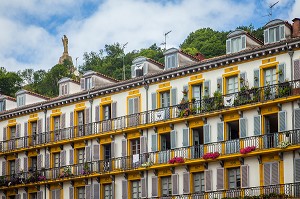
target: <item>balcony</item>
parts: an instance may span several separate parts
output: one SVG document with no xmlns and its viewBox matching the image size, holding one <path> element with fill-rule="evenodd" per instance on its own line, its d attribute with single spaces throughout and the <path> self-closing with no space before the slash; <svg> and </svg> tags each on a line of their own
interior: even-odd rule
<svg viewBox="0 0 300 199">
<path fill-rule="evenodd" d="M 124 130 L 136 130 L 136 128 L 143 128 L 156 125 L 157 123 L 170 121 L 174 122 L 183 121 L 189 118 L 189 116 L 201 116 L 216 111 L 220 111 L 234 107 L 235 108 L 250 104 L 254 106 L 258 103 L 267 102 L 272 102 L 277 99 L 281 99 L 283 101 L 287 101 L 287 97 L 296 96 L 294 97 L 299 98 L 300 90 L 300 80 L 297 80 L 258 88 L 254 88 L 227 95 L 217 95 L 210 98 L 204 97 L 202 100 L 188 103 L 180 104 L 173 106 L 148 111 L 130 115 L 123 116 L 111 119 L 79 126 L 75 126 L 67 128 L 43 133 L 30 136 L 22 137 L 0 142 L 0 151 L 3 153 L 11 153 L 29 148 L 38 147 L 43 147 L 46 145 L 59 144 L 63 142 L 69 142 L 76 139 L 84 139 L 91 135 L 99 135 L 111 132 L 124 132 Z M 236 152 L 241 146 L 238 146 L 239 140 L 228 143 L 226 149 L 230 149 L 232 153 Z"/>
<path fill-rule="evenodd" d="M 226 141 L 194 146 L 184 147 L 163 151 L 150 152 L 142 154 L 131 155 L 124 157 L 119 157 L 106 160 L 95 161 L 71 165 L 55 168 L 36 170 L 10 175 L 0 177 L 0 186 L 16 186 L 21 185 L 21 186 L 32 183 L 44 183 L 70 180 L 78 178 L 83 178 L 96 177 L 107 174 L 116 174 L 134 170 L 157 169 L 161 167 L 173 167 L 174 161 L 173 164 L 170 160 L 176 157 L 181 157 L 185 161 L 174 165 L 179 165 L 197 163 L 209 161 L 213 161 L 215 159 L 234 158 L 248 156 L 257 156 L 265 153 L 269 153 L 270 149 L 280 152 L 284 150 L 291 150 L 300 145 L 300 129 L 266 135 L 256 136 L 240 139 L 239 142 Z M 208 154 L 215 154 L 213 155 L 206 155 Z"/>
<path fill-rule="evenodd" d="M 173 196 L 165 197 L 157 197 L 155 198 L 164 199 L 237 199 L 241 198 L 248 199 L 277 199 L 296 198 L 300 198 L 300 183 L 290 183 L 286 184 L 281 184 L 268 186 L 252 187 L 240 189 L 235 189 L 218 191 L 198 193 L 194 193 L 190 194 Z"/>
</svg>

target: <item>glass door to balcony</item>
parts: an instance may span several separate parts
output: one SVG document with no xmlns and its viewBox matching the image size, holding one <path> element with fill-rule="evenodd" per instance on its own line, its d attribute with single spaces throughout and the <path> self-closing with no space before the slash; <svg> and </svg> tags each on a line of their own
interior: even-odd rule
<svg viewBox="0 0 300 199">
<path fill-rule="evenodd" d="M 102 112 L 103 116 L 102 125 L 103 129 L 102 127 L 103 132 L 107 132 L 107 131 L 111 130 L 111 104 L 107 104 L 109 105 L 104 105 L 102 108 L 103 114 Z"/>
<path fill-rule="evenodd" d="M 265 132 L 264 130 L 265 135 L 263 136 L 264 142 L 264 147 L 265 149 L 269 148 L 273 148 L 278 146 L 278 141 L 279 143 L 278 136 L 278 114 L 272 114 L 270 115 L 266 115 L 264 116 Z"/>
<path fill-rule="evenodd" d="M 197 112 L 201 112 L 198 110 L 201 110 L 201 102 L 202 96 L 201 98 L 202 92 L 202 84 L 198 84 L 200 85 L 196 85 L 192 86 L 192 98 L 196 100 L 194 104 L 193 105 Z"/>
<path fill-rule="evenodd" d="M 60 116 L 56 116 L 58 117 L 54 117 L 54 141 L 58 141 L 60 137 L 60 131 L 59 133 L 60 129 Z"/>
<path fill-rule="evenodd" d="M 169 119 L 170 117 L 170 91 L 166 91 L 168 92 L 164 92 L 160 93 L 160 103 L 161 107 L 159 108 L 162 108 L 164 112 L 164 118 L 162 119 Z"/>
<path fill-rule="evenodd" d="M 77 131 L 78 135 L 79 136 L 83 136 L 84 134 L 84 128 L 85 130 L 84 123 L 84 111 L 79 111 L 78 113 L 77 111 L 77 115 L 78 121 L 77 125 L 78 133 Z"/>
<path fill-rule="evenodd" d="M 79 175 L 83 173 L 84 169 L 85 149 L 83 148 L 79 148 L 81 149 L 77 149 L 77 174 Z"/>
<path fill-rule="evenodd" d="M 193 159 L 201 158 L 202 157 L 204 152 L 203 141 L 203 127 L 199 127 L 199 128 L 192 129 L 192 140 L 191 155 Z"/>
<path fill-rule="evenodd" d="M 103 144 L 104 153 L 103 170 L 106 171 L 110 171 L 111 165 L 111 144 L 105 144 L 104 146 Z"/>
<path fill-rule="evenodd" d="M 267 100 L 274 99 L 276 91 L 275 86 L 274 86 L 277 82 L 276 72 L 276 68 L 275 67 L 273 68 L 269 68 L 264 70 L 264 96 L 265 100 Z"/>
<path fill-rule="evenodd" d="M 227 127 L 227 141 L 225 142 L 226 144 L 226 153 L 229 154 L 235 153 L 239 153 L 240 149 L 239 134 L 239 121 L 237 120 L 238 121 L 234 121 L 228 122 L 226 123 Z"/>
<path fill-rule="evenodd" d="M 139 167 L 140 163 L 140 139 L 138 138 L 139 139 L 135 139 L 131 140 L 131 150 L 132 158 L 131 156 L 132 162 L 132 167 L 134 168 Z"/>
<path fill-rule="evenodd" d="M 170 160 L 171 154 L 171 148 L 170 137 L 170 133 L 165 133 L 160 136 L 161 145 L 160 148 L 161 150 L 159 152 L 159 163 L 166 163 Z"/>
</svg>

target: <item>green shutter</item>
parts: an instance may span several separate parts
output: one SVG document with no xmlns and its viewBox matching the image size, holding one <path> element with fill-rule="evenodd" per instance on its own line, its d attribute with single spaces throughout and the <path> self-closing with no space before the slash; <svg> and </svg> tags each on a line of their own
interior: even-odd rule
<svg viewBox="0 0 300 199">
<path fill-rule="evenodd" d="M 203 127 L 204 137 L 204 144 L 206 144 L 210 142 L 211 141 L 210 138 L 210 125 L 209 124 L 205 124 Z"/>
<path fill-rule="evenodd" d="M 176 147 L 177 134 L 176 130 L 172 130 L 170 133 L 171 145 L 171 149 L 175 149 Z"/>
<path fill-rule="evenodd" d="M 187 128 L 183 128 L 183 134 L 182 132 L 183 140 L 183 144 L 182 142 L 183 147 L 188 147 L 189 145 L 189 129 Z"/>
<path fill-rule="evenodd" d="M 278 75 L 278 79 L 279 83 L 283 83 L 284 82 L 286 77 L 285 76 L 286 71 L 285 70 L 285 65 L 286 64 L 282 63 L 278 65 L 278 71 L 279 71 Z"/>
<path fill-rule="evenodd" d="M 152 145 L 151 150 L 153 152 L 157 151 L 157 134 L 153 134 L 151 135 L 152 141 L 151 139 L 152 144 L 151 147 Z"/>
<path fill-rule="evenodd" d="M 177 88 L 172 88 L 171 91 L 171 106 L 177 105 Z"/>
<path fill-rule="evenodd" d="M 157 97 L 156 94 L 157 96 L 156 92 L 155 92 L 151 94 L 152 102 L 152 110 L 154 110 L 157 108 L 156 105 L 157 107 L 156 103 L 157 105 L 156 101 Z"/>
<path fill-rule="evenodd" d="M 217 131 L 218 135 L 217 138 L 218 142 L 225 140 L 224 139 L 224 122 L 218 122 L 217 125 Z"/>
<path fill-rule="evenodd" d="M 240 136 L 241 138 L 245 138 L 247 135 L 247 119 L 245 118 L 240 118 L 239 121 L 240 132 Z"/>
<path fill-rule="evenodd" d="M 258 116 L 254 116 L 254 134 L 255 136 L 260 135 L 261 135 L 261 117 L 259 114 Z"/>
<path fill-rule="evenodd" d="M 279 111 L 278 114 L 278 120 L 279 132 L 287 131 L 286 130 L 286 111 Z"/>
</svg>

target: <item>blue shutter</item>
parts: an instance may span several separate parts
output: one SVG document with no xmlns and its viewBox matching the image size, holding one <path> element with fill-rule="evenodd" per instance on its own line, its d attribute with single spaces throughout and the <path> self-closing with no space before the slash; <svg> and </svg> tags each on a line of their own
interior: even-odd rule
<svg viewBox="0 0 300 199">
<path fill-rule="evenodd" d="M 157 107 L 156 102 L 157 97 L 156 94 L 157 96 L 156 92 L 155 92 L 151 94 L 152 102 L 152 110 L 153 110 L 157 108 L 156 105 Z"/>
<path fill-rule="evenodd" d="M 96 199 L 100 198 L 100 184 L 99 183 L 95 183 L 93 186 L 93 198 Z"/>
<path fill-rule="evenodd" d="M 224 140 L 224 122 L 218 122 L 217 125 L 217 131 L 218 135 L 217 140 L 219 142 Z"/>
<path fill-rule="evenodd" d="M 254 72 L 254 84 L 253 82 L 254 87 L 258 88 L 260 85 L 260 80 L 259 69 L 255 69 Z"/>
<path fill-rule="evenodd" d="M 223 190 L 224 188 L 224 168 L 217 168 L 217 190 Z"/>
<path fill-rule="evenodd" d="M 287 112 L 285 111 L 279 111 L 278 114 L 278 120 L 279 132 L 287 131 L 286 130 L 286 116 Z"/>
<path fill-rule="evenodd" d="M 189 145 L 189 129 L 187 128 L 183 128 L 183 134 L 182 132 L 183 140 L 183 144 L 182 142 L 183 147 L 188 147 Z"/>
<path fill-rule="evenodd" d="M 300 109 L 298 108 L 299 109 L 295 109 L 294 112 L 294 117 L 295 115 L 294 119 L 294 123 L 295 129 L 300 129 Z"/>
<path fill-rule="evenodd" d="M 172 88 L 171 91 L 171 106 L 177 105 L 177 88 Z"/>
<path fill-rule="evenodd" d="M 189 194 L 190 192 L 190 173 L 188 172 L 183 172 L 183 194 Z"/>
<path fill-rule="evenodd" d="M 205 124 L 203 127 L 204 137 L 204 144 L 210 143 L 211 142 L 210 137 L 210 125 L 209 124 Z"/>
<path fill-rule="evenodd" d="M 172 130 L 170 133 L 171 145 L 171 149 L 175 149 L 176 147 L 177 134 L 176 130 Z"/>
<path fill-rule="evenodd" d="M 240 171 L 241 175 L 241 188 L 245 188 L 249 187 L 249 166 L 247 165 L 241 165 L 241 173 Z"/>
<path fill-rule="evenodd" d="M 157 134 L 153 134 L 151 135 L 152 141 L 151 139 L 152 144 L 151 147 L 152 145 L 151 150 L 153 152 L 157 151 Z"/>
<path fill-rule="evenodd" d="M 283 83 L 284 82 L 286 77 L 285 76 L 285 72 L 286 74 L 285 69 L 285 65 L 286 64 L 282 63 L 278 65 L 278 71 L 281 71 L 281 74 L 278 74 L 278 79 L 279 83 Z"/>
<path fill-rule="evenodd" d="M 240 118 L 239 121 L 240 132 L 240 136 L 241 138 L 245 138 L 247 135 L 247 119 L 245 118 Z"/>
<path fill-rule="evenodd" d="M 255 136 L 260 135 L 261 135 L 261 117 L 259 114 L 258 116 L 254 116 L 254 134 Z"/>
<path fill-rule="evenodd" d="M 152 176 L 152 197 L 157 197 L 158 195 L 158 177 L 156 176 Z"/>
<path fill-rule="evenodd" d="M 127 180 L 122 180 L 122 199 L 128 199 L 128 184 Z"/>
</svg>

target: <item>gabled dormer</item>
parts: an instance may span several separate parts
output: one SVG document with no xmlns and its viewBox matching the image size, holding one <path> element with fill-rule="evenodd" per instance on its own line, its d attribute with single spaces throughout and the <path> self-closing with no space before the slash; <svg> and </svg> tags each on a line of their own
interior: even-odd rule
<svg viewBox="0 0 300 199">
<path fill-rule="evenodd" d="M 13 109 L 17 107 L 16 103 L 16 99 L 9 96 L 4 95 L 0 95 L 0 112 L 6 111 L 12 109 Z"/>
<path fill-rule="evenodd" d="M 65 77 L 58 81 L 59 89 L 59 96 L 63 96 L 75 93 L 80 91 L 80 83 L 70 78 Z"/>
<path fill-rule="evenodd" d="M 197 58 L 182 51 L 175 48 L 171 48 L 164 52 L 165 60 L 165 70 L 167 69 L 176 68 L 182 66 L 189 65 L 202 61 Z"/>
<path fill-rule="evenodd" d="M 141 56 L 140 56 L 136 58 L 132 61 L 131 70 L 131 77 L 133 78 L 142 76 L 148 74 L 156 72 L 163 70 L 164 66 L 158 62 L 155 61 L 151 59 Z"/>
<path fill-rule="evenodd" d="M 49 98 L 39 94 L 29 91 L 22 89 L 23 90 L 19 90 L 16 94 L 17 103 L 17 107 L 21 107 L 27 105 L 36 103 L 45 101 L 49 99 Z"/>
<path fill-rule="evenodd" d="M 278 19 L 274 19 L 266 24 L 264 27 L 264 44 L 268 44 L 277 42 L 285 40 L 291 38 L 291 31 L 292 27 L 291 26 L 288 22 Z"/>
<path fill-rule="evenodd" d="M 100 73 L 93 71 L 88 71 L 86 72 L 85 72 L 80 80 L 80 84 L 81 90 L 88 90 L 108 84 L 115 83 L 119 81 L 115 79 Z"/>
<path fill-rule="evenodd" d="M 251 48 L 262 45 L 262 42 L 247 32 L 243 30 L 239 29 L 236 30 L 231 32 L 227 35 L 226 46 L 226 54 L 234 53 L 239 52 L 243 50 Z"/>
</svg>

